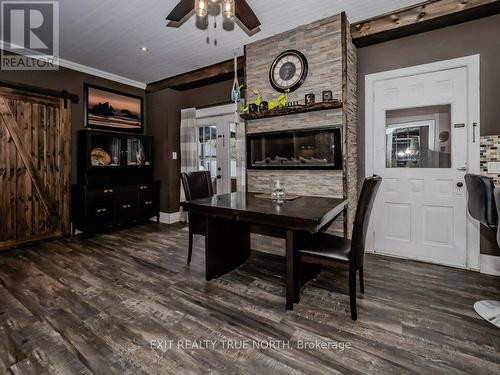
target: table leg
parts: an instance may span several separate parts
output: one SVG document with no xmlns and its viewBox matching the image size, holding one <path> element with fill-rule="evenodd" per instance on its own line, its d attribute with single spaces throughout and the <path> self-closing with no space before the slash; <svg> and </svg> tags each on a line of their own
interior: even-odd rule
<svg viewBox="0 0 500 375">
<path fill-rule="evenodd" d="M 206 255 L 206 280 L 208 281 L 221 276 L 235 269 L 244 263 L 250 256 L 250 225 L 235 220 L 212 217 L 207 217 L 207 235 L 205 239 Z"/>
<path fill-rule="evenodd" d="M 312 280 L 317 278 L 321 271 L 321 266 L 314 264 L 302 264 L 298 263 L 300 264 L 296 264 L 296 278 L 294 286 L 294 301 L 297 305 L 300 301 L 300 296 L 301 290 L 306 283 Z M 296 257 L 296 263 L 298 260 Z"/>
<path fill-rule="evenodd" d="M 287 230 L 286 235 L 286 258 L 287 262 L 286 293 L 286 310 L 293 310 L 293 307 L 295 295 L 294 291 L 295 283 L 298 277 L 297 272 L 297 255 L 295 249 L 295 232 L 291 230 Z"/>
</svg>

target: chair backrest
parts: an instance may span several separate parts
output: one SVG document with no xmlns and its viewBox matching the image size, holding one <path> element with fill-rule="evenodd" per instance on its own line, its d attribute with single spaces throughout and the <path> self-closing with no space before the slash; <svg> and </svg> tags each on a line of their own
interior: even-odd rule
<svg viewBox="0 0 500 375">
<path fill-rule="evenodd" d="M 201 172 L 181 173 L 181 178 L 184 190 L 185 196 L 187 201 L 204 198 L 212 197 L 214 194 L 214 190 L 210 172 L 208 171 L 199 171 Z"/>
<path fill-rule="evenodd" d="M 497 209 L 498 217 L 500 217 L 500 188 L 496 188 L 494 192 L 494 193 L 496 204 Z M 498 225 L 497 232 L 497 241 L 499 248 L 500 246 L 500 225 Z"/>
<path fill-rule="evenodd" d="M 471 216 L 482 223 L 484 225 L 492 229 L 496 229 L 498 225 L 498 215 L 495 203 L 494 192 L 495 189 L 493 180 L 487 177 L 473 174 L 467 174 L 465 177 L 468 195 L 468 209 Z"/>
<path fill-rule="evenodd" d="M 369 222 L 370 217 L 376 196 L 382 180 L 381 176 L 374 176 L 365 179 L 359 199 L 357 207 L 353 229 L 353 235 L 351 243 L 351 249 L 350 258 L 351 265 L 357 268 L 362 266 L 364 258 L 366 239 Z"/>
</svg>

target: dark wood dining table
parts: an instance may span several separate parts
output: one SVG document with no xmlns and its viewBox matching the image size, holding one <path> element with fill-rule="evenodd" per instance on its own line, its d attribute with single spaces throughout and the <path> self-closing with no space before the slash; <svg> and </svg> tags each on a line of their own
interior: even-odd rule
<svg viewBox="0 0 500 375">
<path fill-rule="evenodd" d="M 344 211 L 347 206 L 347 200 L 336 198 L 303 196 L 281 203 L 261 197 L 257 194 L 249 193 L 230 193 L 181 203 L 184 209 L 193 213 L 206 216 L 207 220 L 207 235 L 205 240 L 206 254 L 206 277 L 208 281 L 222 276 L 240 266 L 249 258 L 251 250 L 250 239 L 250 233 L 257 231 L 286 239 L 286 308 L 292 311 L 294 302 L 298 300 L 298 291 L 296 285 L 298 274 L 296 246 L 297 234 L 302 232 L 317 233 L 327 226 Z"/>
</svg>

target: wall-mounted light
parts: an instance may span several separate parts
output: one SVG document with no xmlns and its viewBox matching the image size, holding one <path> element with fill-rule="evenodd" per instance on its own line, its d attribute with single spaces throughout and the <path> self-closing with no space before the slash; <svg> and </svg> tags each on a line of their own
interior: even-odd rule
<svg viewBox="0 0 500 375">
<path fill-rule="evenodd" d="M 195 12 L 198 17 L 206 17 L 208 13 L 208 0 L 195 0 Z"/>
<path fill-rule="evenodd" d="M 222 4 L 223 12 L 224 17 L 228 19 L 232 19 L 235 15 L 235 4 L 234 0 L 222 0 Z"/>
</svg>

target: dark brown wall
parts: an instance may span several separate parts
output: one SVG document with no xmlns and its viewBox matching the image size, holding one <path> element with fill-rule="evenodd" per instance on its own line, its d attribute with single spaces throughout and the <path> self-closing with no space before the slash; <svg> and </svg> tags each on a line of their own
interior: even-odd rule
<svg viewBox="0 0 500 375">
<path fill-rule="evenodd" d="M 179 211 L 180 177 L 180 133 L 181 109 L 193 107 L 197 108 L 225 103 L 229 101 L 232 85 L 232 80 L 226 81 L 184 91 L 179 91 L 167 89 L 147 94 L 146 98 L 148 119 L 148 134 L 155 136 L 156 163 L 155 172 L 155 177 L 162 182 L 161 193 L 161 212 L 173 213 Z M 177 152 L 178 156 L 177 160 L 172 159 L 172 152 Z"/>
<path fill-rule="evenodd" d="M 136 95 L 144 96 L 145 92 L 144 90 L 132 87 L 91 75 L 64 68 L 57 71 L 0 71 L 0 80 L 8 81 L 57 90 L 65 90 L 80 97 L 80 103 L 72 105 L 72 181 L 76 183 L 77 171 L 77 139 L 76 132 L 83 128 L 83 101 L 83 89 L 84 83 L 90 83 L 104 87 L 118 90 Z"/>
<path fill-rule="evenodd" d="M 172 180 L 174 175 L 172 170 L 178 168 L 175 160 L 172 160 L 172 150 L 176 150 L 177 146 L 174 143 L 174 136 L 170 133 L 174 130 L 168 125 L 176 122 L 177 115 L 174 109 L 180 107 L 180 96 L 176 91 L 169 89 L 147 94 L 146 99 L 148 121 L 148 135 L 154 136 L 155 150 L 155 161 L 154 174 L 156 179 L 161 181 L 161 212 L 169 212 L 170 202 L 169 185 Z"/>
<path fill-rule="evenodd" d="M 481 135 L 487 135 L 500 134 L 500 14 L 485 18 L 441 29 L 358 49 L 358 84 L 359 142 L 360 146 L 360 173 L 364 175 L 364 171 L 365 81 L 365 75 L 374 73 L 477 54 L 481 54 Z"/>
</svg>

